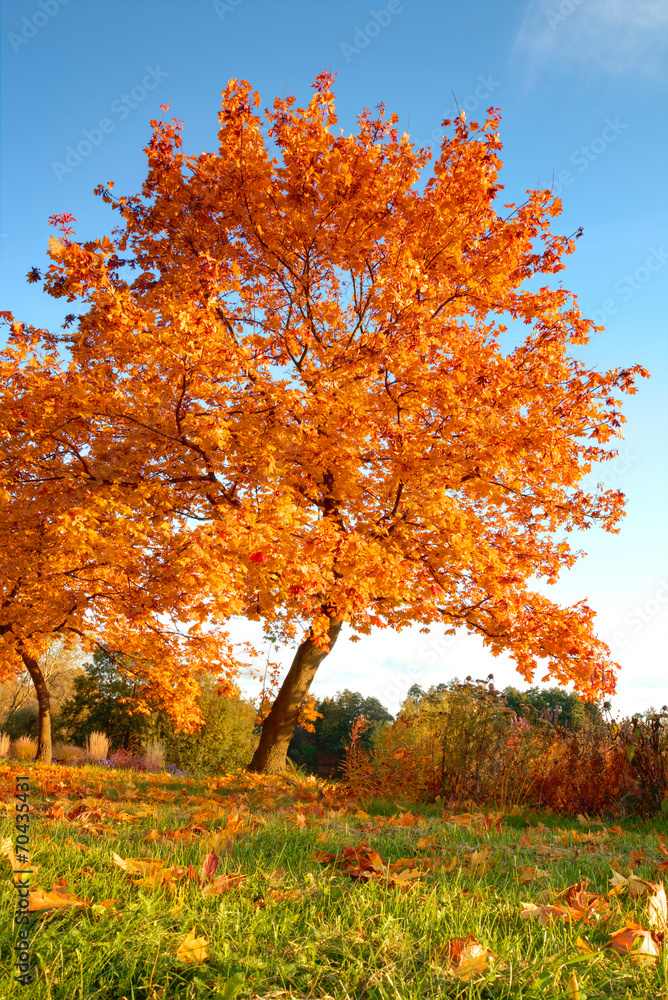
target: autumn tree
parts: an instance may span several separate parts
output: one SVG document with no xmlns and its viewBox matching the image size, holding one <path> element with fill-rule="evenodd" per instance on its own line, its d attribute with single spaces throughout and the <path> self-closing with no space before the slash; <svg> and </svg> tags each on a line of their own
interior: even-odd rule
<svg viewBox="0 0 668 1000">
<path fill-rule="evenodd" d="M 225 632 L 192 635 L 179 624 L 206 610 L 206 600 L 188 584 L 193 567 L 179 530 L 179 518 L 157 506 L 155 493 L 150 509 L 132 475 L 131 455 L 121 475 L 106 459 L 103 445 L 105 422 L 98 417 L 93 391 L 80 371 L 62 369 L 53 337 L 4 317 L 11 323 L 9 342 L 0 356 L 0 677 L 6 681 L 27 671 L 34 685 L 39 711 L 38 760 L 51 761 L 51 710 L 45 654 L 56 642 L 64 655 L 75 648 L 89 654 L 101 650 L 116 663 L 123 676 L 136 678 L 177 724 L 190 731 L 203 721 L 197 705 L 199 687 L 192 673 L 203 668 L 222 675 L 231 692 L 238 666 Z M 137 697 L 135 706 L 146 714 L 151 710 L 145 697 Z"/>
<path fill-rule="evenodd" d="M 56 639 L 38 662 L 52 700 L 57 708 L 72 693 L 75 676 L 79 675 L 82 669 L 82 660 L 81 651 L 75 643 L 69 648 L 62 640 Z M 30 725 L 37 719 L 38 711 L 33 683 L 29 673 L 25 671 L 0 686 L 0 729 L 5 728 L 14 738 L 21 735 L 26 722 Z"/>
<path fill-rule="evenodd" d="M 142 502 L 183 517 L 182 551 L 193 569 L 190 584 L 204 596 L 200 616 L 237 614 L 259 622 L 281 642 L 297 644 L 294 660 L 266 718 L 250 770 L 279 770 L 317 669 L 347 624 L 356 638 L 375 627 L 468 630 L 495 655 L 507 651 L 529 682 L 537 669 L 586 697 L 614 691 L 616 666 L 594 631 L 594 614 L 585 601 L 563 608 L 533 588 L 534 579 L 552 583 L 579 558 L 568 535 L 595 525 L 615 533 L 624 509 L 622 492 L 582 486 L 594 464 L 615 457 L 609 442 L 621 432 L 620 393 L 633 393 L 640 366 L 599 372 L 581 360 L 595 324 L 582 316 L 573 293 L 552 285 L 576 239 L 550 232 L 561 203 L 546 190 L 528 190 L 523 204 L 502 204 L 499 109 L 490 108 L 483 123 L 450 120 L 431 176 L 422 184 L 432 154 L 398 135 L 397 116 L 362 111 L 355 134 L 337 134 L 332 78 L 323 72 L 308 107 L 294 109 L 295 98 L 277 99 L 261 120 L 259 95 L 244 81 L 231 80 L 223 93 L 217 152 L 188 156 L 181 151 L 181 122 L 153 121 L 146 181 L 138 195 L 116 197 L 111 184 L 97 189 L 121 220 L 112 236 L 78 243 L 66 232 L 51 244 L 45 291 L 79 303 L 80 314 L 69 316 L 72 365 L 89 384 L 89 413 L 106 428 L 79 467 L 93 497 L 103 486 L 95 463 L 114 469 L 112 480 L 142 491 Z"/>
</svg>

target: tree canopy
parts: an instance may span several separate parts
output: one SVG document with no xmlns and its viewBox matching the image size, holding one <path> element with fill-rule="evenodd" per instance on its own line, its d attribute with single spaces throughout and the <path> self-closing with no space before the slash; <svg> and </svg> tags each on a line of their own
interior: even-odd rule
<svg viewBox="0 0 668 1000">
<path fill-rule="evenodd" d="M 194 658 L 202 658 L 234 614 L 254 620 L 298 651 L 264 725 L 252 769 L 280 768 L 315 672 L 347 622 L 356 637 L 379 627 L 465 628 L 495 655 L 506 650 L 529 682 L 537 669 L 587 696 L 614 691 L 616 665 L 594 630 L 594 614 L 584 600 L 564 608 L 534 589 L 533 580 L 552 582 L 579 557 L 569 544 L 568 533 L 595 525 L 615 533 L 624 508 L 621 491 L 581 487 L 592 466 L 617 455 L 606 443 L 621 433 L 620 393 L 632 393 L 641 366 L 598 372 L 579 358 L 595 324 L 581 315 L 574 294 L 549 283 L 575 248 L 575 236 L 554 235 L 550 228 L 562 205 L 548 190 L 529 190 L 522 205 L 501 203 L 499 109 L 490 108 L 483 123 L 450 120 L 432 176 L 417 190 L 432 151 L 415 148 L 383 106 L 359 114 L 357 134 L 337 136 L 332 76 L 322 72 L 308 107 L 293 109 L 294 98 L 278 99 L 263 113 L 273 151 L 263 137 L 260 98 L 246 81 L 231 80 L 223 92 L 217 153 L 181 153 L 181 122 L 154 121 L 142 193 L 116 197 L 111 182 L 96 191 L 121 219 L 112 236 L 76 243 L 69 215 L 54 217 L 62 236 L 52 238 L 44 291 L 81 305 L 65 323 L 73 332 L 57 337 L 14 322 L 4 365 L 20 413 L 6 431 L 18 460 L 2 483 L 18 505 L 26 498 L 36 527 L 64 502 L 68 534 L 77 566 L 87 544 L 105 549 L 115 581 L 148 577 L 130 600 L 126 584 L 96 604 L 110 634 L 125 631 L 135 608 L 142 639 L 130 628 L 130 656 L 151 668 L 175 709 L 190 672 L 187 657 L 159 656 L 155 640 L 165 615 L 189 617 Z M 31 435 L 24 394 L 36 393 L 52 415 L 64 385 L 71 419 Z M 47 485 L 34 451 L 54 457 L 60 476 Z M 54 350 L 66 343 L 73 359 L 66 373 L 55 375 Z M 15 573 L 5 590 L 6 622 L 13 622 Z M 45 629 L 20 625 L 24 644 Z M 25 543 L 25 552 L 43 551 L 35 533 Z M 529 329 L 514 347 L 504 345 L 523 325 Z M 26 367 L 31 349 L 52 353 Z M 19 490 L 24 455 L 32 475 Z M 235 671 L 230 649 L 217 662 Z M 59 609 L 59 622 L 74 615 L 69 604 Z"/>
</svg>

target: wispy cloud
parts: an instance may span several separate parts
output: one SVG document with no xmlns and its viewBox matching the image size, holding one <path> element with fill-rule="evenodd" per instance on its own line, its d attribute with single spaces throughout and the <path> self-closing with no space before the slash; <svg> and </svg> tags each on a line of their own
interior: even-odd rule
<svg viewBox="0 0 668 1000">
<path fill-rule="evenodd" d="M 512 50 L 511 61 L 524 63 L 528 76 L 532 78 L 545 71 L 564 73 L 575 69 L 593 75 L 604 73 L 658 79 L 665 79 L 667 64 L 666 56 L 668 37 L 668 4 L 663 0 L 530 0 Z"/>
</svg>

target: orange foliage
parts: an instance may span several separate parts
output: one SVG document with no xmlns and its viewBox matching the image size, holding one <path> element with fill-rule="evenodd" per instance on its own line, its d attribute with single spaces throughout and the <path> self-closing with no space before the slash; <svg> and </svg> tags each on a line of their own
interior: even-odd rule
<svg viewBox="0 0 668 1000">
<path fill-rule="evenodd" d="M 124 651 L 155 684 L 171 713 L 184 721 L 194 706 L 193 665 L 233 676 L 239 665 L 222 625 L 233 615 L 261 621 L 284 643 L 308 635 L 324 646 L 331 620 L 346 621 L 358 635 L 378 627 L 461 627 L 479 636 L 494 655 L 508 650 L 527 681 L 538 668 L 587 695 L 614 691 L 616 666 L 593 630 L 594 614 L 584 601 L 564 609 L 529 588 L 532 577 L 552 582 L 578 558 L 565 539 L 569 532 L 595 524 L 616 533 L 625 500 L 619 491 L 580 488 L 592 465 L 617 454 L 604 446 L 621 431 L 620 393 L 633 393 L 640 366 L 599 373 L 575 357 L 596 327 L 580 313 L 573 293 L 548 286 L 576 241 L 549 231 L 561 203 L 546 190 L 529 190 L 524 204 L 499 206 L 499 110 L 490 108 L 484 124 L 457 119 L 422 194 L 415 187 L 432 154 L 398 135 L 395 116 L 360 114 L 357 135 L 337 136 L 331 75 L 321 73 L 308 107 L 293 109 L 294 98 L 278 99 L 264 117 L 281 159 L 271 157 L 261 131 L 260 98 L 245 81 L 231 80 L 223 92 L 218 151 L 190 157 L 181 152 L 181 122 L 154 121 L 142 194 L 116 198 L 109 185 L 96 191 L 121 217 L 114 236 L 76 243 L 69 215 L 52 218 L 62 235 L 51 239 L 44 291 L 81 307 L 61 336 L 23 326 L 5 313 L 12 334 L 2 357 L 2 595 L 0 665 L 3 678 L 17 669 L 18 648 L 42 650 L 54 631 L 79 635 Z M 508 320 L 529 327 L 515 347 L 505 349 Z M 178 637 L 164 621 L 191 623 Z M 542 287 L 521 288 L 537 275 L 548 276 Z M 58 360 L 64 346 L 72 352 L 69 366 Z"/>
</svg>

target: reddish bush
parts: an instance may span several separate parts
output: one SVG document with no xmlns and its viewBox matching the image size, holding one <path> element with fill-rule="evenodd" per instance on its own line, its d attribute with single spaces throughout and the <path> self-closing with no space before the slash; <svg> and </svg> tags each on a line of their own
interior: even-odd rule
<svg viewBox="0 0 668 1000">
<path fill-rule="evenodd" d="M 543 756 L 536 765 L 532 798 L 537 805 L 572 814 L 583 813 L 595 815 L 608 811 L 618 811 L 623 797 L 637 790 L 637 781 L 624 751 L 615 741 L 607 726 L 587 723 L 574 731 L 558 727 L 544 737 L 545 747 Z"/>
</svg>

